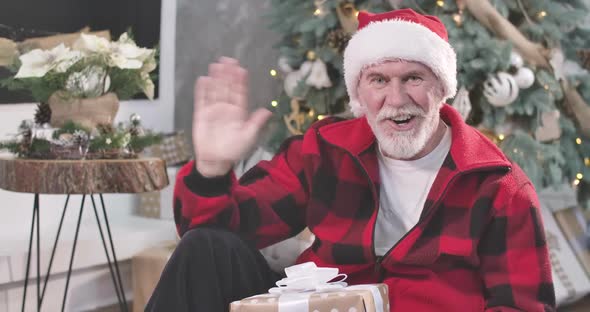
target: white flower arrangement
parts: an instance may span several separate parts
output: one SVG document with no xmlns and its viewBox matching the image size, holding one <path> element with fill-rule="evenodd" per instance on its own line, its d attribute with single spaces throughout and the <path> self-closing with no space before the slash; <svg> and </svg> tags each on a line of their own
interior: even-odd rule
<svg viewBox="0 0 590 312">
<path fill-rule="evenodd" d="M 127 33 L 123 33 L 116 42 L 90 34 L 81 34 L 80 38 L 73 44 L 71 48 L 61 44 L 50 50 L 35 49 L 19 56 L 19 61 L 15 67 L 16 75 L 1 82 L 10 89 L 26 89 L 30 91 L 35 99 L 42 102 L 46 101 L 53 93 L 58 91 L 65 92 L 73 97 L 88 98 L 100 96 L 109 92 L 115 92 L 120 100 L 129 99 L 136 94 L 142 92 L 151 100 L 154 96 L 154 84 L 150 74 L 157 66 L 156 55 L 158 50 L 138 47 Z"/>
</svg>

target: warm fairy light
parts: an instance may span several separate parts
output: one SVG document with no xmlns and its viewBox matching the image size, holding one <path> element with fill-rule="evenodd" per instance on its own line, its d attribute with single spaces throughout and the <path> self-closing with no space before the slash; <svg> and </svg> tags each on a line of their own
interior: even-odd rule
<svg viewBox="0 0 590 312">
<path fill-rule="evenodd" d="M 277 75 L 277 71 L 275 69 L 271 69 L 270 71 L 270 75 L 274 77 L 275 76 Z"/>
<path fill-rule="evenodd" d="M 317 8 L 319 9 L 317 9 L 314 11 L 314 15 L 317 16 L 321 15 L 322 13 L 321 9 Z"/>
<path fill-rule="evenodd" d="M 515 154 L 518 153 L 518 149 L 515 148 L 513 151 Z"/>
<path fill-rule="evenodd" d="M 578 173 L 576 176 L 576 177 L 578 180 L 582 180 L 583 178 L 583 174 L 582 173 Z"/>
<path fill-rule="evenodd" d="M 505 139 L 505 135 L 503 134 L 499 134 L 498 137 L 499 140 L 502 141 Z"/>
<path fill-rule="evenodd" d="M 586 166 L 590 166 L 590 158 L 586 158 L 585 157 L 584 162 Z"/>
<path fill-rule="evenodd" d="M 271 102 L 271 104 L 273 107 L 277 107 L 278 105 L 278 101 L 274 100 Z"/>
<path fill-rule="evenodd" d="M 538 16 L 541 18 L 547 17 L 545 16 L 547 15 L 546 11 L 542 11 L 538 13 Z"/>
<path fill-rule="evenodd" d="M 581 145 L 582 143 L 582 139 L 580 138 L 576 138 L 576 144 Z"/>
<path fill-rule="evenodd" d="M 315 111 L 313 109 L 309 111 L 308 115 L 311 117 L 313 117 L 315 115 Z"/>
<path fill-rule="evenodd" d="M 578 186 L 580 184 L 580 180 L 578 179 L 577 179 L 573 181 L 573 185 L 576 186 Z"/>
<path fill-rule="evenodd" d="M 359 13 L 360 12 L 355 10 L 355 16 L 358 17 Z"/>
<path fill-rule="evenodd" d="M 438 0 L 437 3 L 437 4 L 439 7 L 443 7 L 445 4 L 445 2 L 441 0 Z"/>
<path fill-rule="evenodd" d="M 308 52 L 307 50 L 306 56 L 308 60 L 312 61 L 316 59 L 316 55 L 315 51 L 311 50 L 309 50 Z"/>
<path fill-rule="evenodd" d="M 544 89 L 547 90 L 549 90 L 549 86 L 548 85 L 544 85 Z"/>
<path fill-rule="evenodd" d="M 319 120 L 321 120 L 325 118 L 325 116 L 323 115 L 318 115 L 317 118 Z"/>
</svg>

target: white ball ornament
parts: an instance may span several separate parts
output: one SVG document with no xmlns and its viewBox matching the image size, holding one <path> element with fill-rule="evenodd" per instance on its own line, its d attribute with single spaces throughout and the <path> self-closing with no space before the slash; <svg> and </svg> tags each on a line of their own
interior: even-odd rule
<svg viewBox="0 0 590 312">
<path fill-rule="evenodd" d="M 514 51 L 512 51 L 510 57 L 510 64 L 515 67 L 518 68 L 522 67 L 524 63 L 522 56 L 518 53 Z"/>
<path fill-rule="evenodd" d="M 514 101 L 518 97 L 519 89 L 517 84 L 513 76 L 505 72 L 498 72 L 495 76 L 491 76 L 484 84 L 484 95 L 490 104 L 496 107 L 503 107 L 508 105 Z"/>
<path fill-rule="evenodd" d="M 533 71 L 529 68 L 525 67 L 522 67 L 518 69 L 518 71 L 514 74 L 514 78 L 518 86 L 522 89 L 526 89 L 530 87 L 534 84 L 535 80 L 535 75 Z"/>
</svg>

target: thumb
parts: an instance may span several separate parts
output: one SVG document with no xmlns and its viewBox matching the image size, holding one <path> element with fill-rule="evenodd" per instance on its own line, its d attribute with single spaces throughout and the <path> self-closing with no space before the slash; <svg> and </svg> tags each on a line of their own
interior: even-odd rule
<svg viewBox="0 0 590 312">
<path fill-rule="evenodd" d="M 266 109 L 261 108 L 253 112 L 250 117 L 246 122 L 244 131 L 245 131 L 247 135 L 252 137 L 257 135 L 261 128 L 265 125 L 268 120 L 272 115 L 272 112 Z"/>
</svg>

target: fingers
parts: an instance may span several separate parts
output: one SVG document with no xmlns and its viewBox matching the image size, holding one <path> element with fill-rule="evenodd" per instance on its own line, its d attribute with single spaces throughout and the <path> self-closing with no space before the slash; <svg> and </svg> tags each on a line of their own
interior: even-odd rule
<svg viewBox="0 0 590 312">
<path fill-rule="evenodd" d="M 194 113 L 203 108 L 206 104 L 206 97 L 207 99 L 206 93 L 210 87 L 211 81 L 210 83 L 211 78 L 206 76 L 201 76 L 196 80 L 194 90 Z"/>
<path fill-rule="evenodd" d="M 272 114 L 269 110 L 260 108 L 251 114 L 249 118 L 244 126 L 244 130 L 247 136 L 252 138 L 257 136 L 259 132 L 263 127 L 272 115 Z"/>
</svg>

